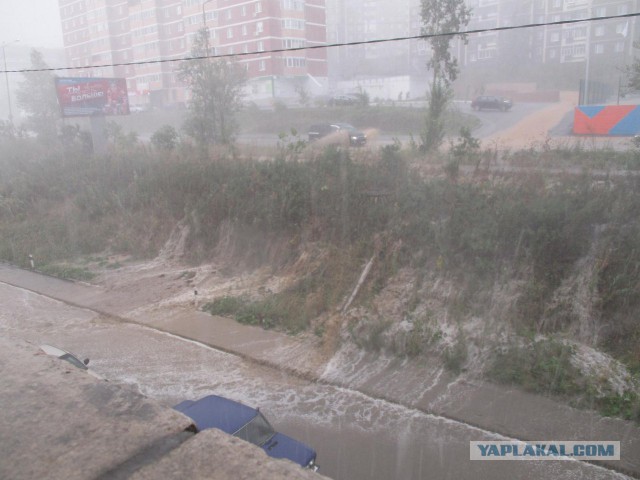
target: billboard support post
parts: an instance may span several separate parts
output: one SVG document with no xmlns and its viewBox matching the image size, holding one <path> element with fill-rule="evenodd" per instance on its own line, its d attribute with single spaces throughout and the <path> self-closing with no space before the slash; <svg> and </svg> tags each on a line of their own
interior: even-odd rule
<svg viewBox="0 0 640 480">
<path fill-rule="evenodd" d="M 106 122 L 106 117 L 99 115 L 95 115 L 90 117 L 91 137 L 92 135 L 93 150 L 94 154 L 100 155 L 105 153 L 107 149 Z"/>
</svg>

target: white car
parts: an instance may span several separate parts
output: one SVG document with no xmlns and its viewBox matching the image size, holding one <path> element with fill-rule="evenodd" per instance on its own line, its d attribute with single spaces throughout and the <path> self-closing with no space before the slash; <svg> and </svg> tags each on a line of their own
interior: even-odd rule
<svg viewBox="0 0 640 480">
<path fill-rule="evenodd" d="M 88 368 L 89 360 L 87 357 L 83 362 L 75 355 L 71 353 L 54 346 L 44 344 L 39 346 L 41 350 L 48 355 L 50 355 L 66 361 L 70 363 L 76 367 L 86 371 L 94 377 L 99 379 L 104 380 L 104 378 L 98 374 L 94 372 Z"/>
</svg>

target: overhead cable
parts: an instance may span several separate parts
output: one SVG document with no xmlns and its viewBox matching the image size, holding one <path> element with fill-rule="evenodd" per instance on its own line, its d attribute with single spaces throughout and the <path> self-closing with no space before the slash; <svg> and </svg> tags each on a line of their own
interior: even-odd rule
<svg viewBox="0 0 640 480">
<path fill-rule="evenodd" d="M 417 35 L 378 39 L 307 46 L 302 47 L 284 48 L 259 51 L 211 55 L 195 56 L 176 58 L 169 58 L 132 62 L 113 63 L 70 67 L 54 67 L 31 69 L 0 70 L 0 74 L 5 73 L 22 73 L 69 70 L 83 70 L 95 68 L 102 68 L 178 62 L 242 57 L 249 56 L 262 56 L 270 54 L 353 46 L 412 40 L 428 40 L 432 38 L 455 36 L 463 36 L 475 34 L 506 31 L 541 27 L 567 25 L 580 23 L 633 18 L 640 16 L 639 12 L 616 15 L 594 17 L 582 19 L 572 19 L 549 22 L 543 22 L 459 31 Z"/>
</svg>

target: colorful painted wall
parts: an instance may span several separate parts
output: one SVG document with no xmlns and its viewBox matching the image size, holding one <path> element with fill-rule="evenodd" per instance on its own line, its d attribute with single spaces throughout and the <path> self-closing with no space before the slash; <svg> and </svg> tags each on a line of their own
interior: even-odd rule
<svg viewBox="0 0 640 480">
<path fill-rule="evenodd" d="M 600 106 L 589 105 L 575 107 L 574 116 L 573 133 L 577 134 L 621 136 L 631 136 L 636 134 L 640 134 L 640 105 L 622 105 Z"/>
</svg>

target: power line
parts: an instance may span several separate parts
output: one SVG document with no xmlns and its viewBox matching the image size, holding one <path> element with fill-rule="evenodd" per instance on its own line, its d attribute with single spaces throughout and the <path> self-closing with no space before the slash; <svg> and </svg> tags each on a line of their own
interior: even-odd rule
<svg viewBox="0 0 640 480">
<path fill-rule="evenodd" d="M 606 16 L 535 23 L 460 31 L 408 36 L 380 39 L 298 47 L 274 49 L 261 51 L 245 52 L 234 54 L 208 55 L 201 56 L 141 61 L 70 67 L 58 67 L 34 69 L 0 70 L 0 74 L 5 73 L 22 73 L 69 70 L 83 70 L 95 68 L 101 68 L 179 62 L 209 59 L 218 59 L 292 52 L 310 50 L 393 42 L 412 40 L 427 40 L 433 38 L 452 36 L 463 36 L 475 34 L 534 28 L 548 26 L 554 26 L 619 19 L 628 19 L 640 16 L 640 12 Z"/>
</svg>

